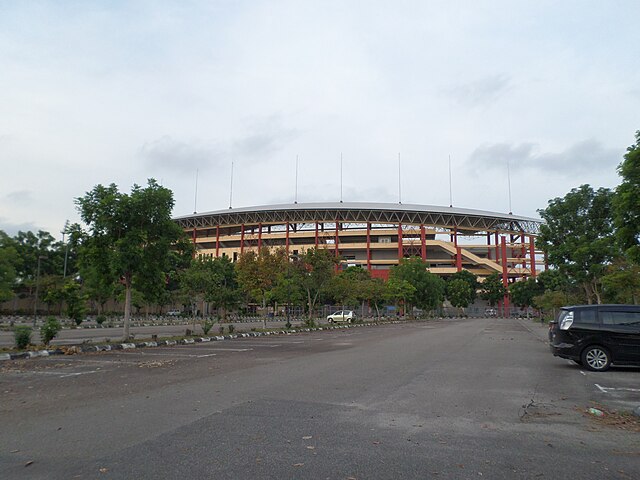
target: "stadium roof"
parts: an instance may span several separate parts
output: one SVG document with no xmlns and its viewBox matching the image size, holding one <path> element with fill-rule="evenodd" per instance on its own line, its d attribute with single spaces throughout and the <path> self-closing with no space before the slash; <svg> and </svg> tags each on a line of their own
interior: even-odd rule
<svg viewBox="0 0 640 480">
<path fill-rule="evenodd" d="M 384 223 L 421 224 L 481 231 L 496 230 L 537 234 L 542 220 L 516 215 L 453 207 L 390 203 L 348 202 L 327 202 L 325 203 L 297 203 L 234 208 L 182 216 L 173 219 L 184 228 L 204 228 L 227 225 L 256 224 L 325 222 L 362 223 Z"/>
</svg>

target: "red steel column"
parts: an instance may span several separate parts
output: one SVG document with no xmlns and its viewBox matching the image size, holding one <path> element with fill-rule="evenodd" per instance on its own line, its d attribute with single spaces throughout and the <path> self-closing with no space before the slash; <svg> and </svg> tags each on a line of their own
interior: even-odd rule
<svg viewBox="0 0 640 480">
<path fill-rule="evenodd" d="M 245 230 L 245 226 L 243 223 L 241 226 L 241 234 L 240 251 L 241 256 L 244 252 L 244 242 Z"/>
<path fill-rule="evenodd" d="M 367 224 L 366 239 L 367 244 L 366 242 L 367 269 L 369 271 L 371 271 L 371 259 L 370 242 L 370 238 L 371 224 L 369 221 Z"/>
<path fill-rule="evenodd" d="M 339 255 L 339 223 L 337 219 L 336 218 L 335 229 L 335 238 L 334 242 L 335 244 L 335 256 L 338 257 Z"/>
<path fill-rule="evenodd" d="M 220 238 L 220 231 L 219 233 L 220 228 L 218 224 L 216 227 L 216 257 L 220 256 L 219 255 L 220 245 L 219 236 Z"/>
<path fill-rule="evenodd" d="M 463 271 L 462 270 L 462 262 L 461 247 L 457 246 L 456 249 L 456 266 L 457 272 Z"/>
<path fill-rule="evenodd" d="M 258 250 L 260 251 L 262 247 L 262 223 L 259 223 L 258 229 L 259 227 L 258 236 Z"/>
<path fill-rule="evenodd" d="M 286 250 L 287 256 L 289 253 L 289 241 L 290 243 L 289 234 L 289 223 L 287 220 L 286 225 Z"/>
<path fill-rule="evenodd" d="M 315 222 L 315 246 L 317 249 L 319 244 L 318 227 L 318 222 Z"/>
<path fill-rule="evenodd" d="M 454 227 L 454 232 L 453 236 L 454 246 L 457 247 L 458 245 L 458 238 L 457 227 Z"/>
<path fill-rule="evenodd" d="M 194 248 L 193 258 L 196 258 L 197 251 L 196 249 L 196 245 L 197 233 L 195 228 L 194 227 L 192 234 L 192 240 L 194 247 Z"/>
<path fill-rule="evenodd" d="M 491 259 L 491 233 L 489 232 L 487 232 L 487 257 L 490 261 Z"/>
<path fill-rule="evenodd" d="M 400 222 L 398 225 L 398 258 L 401 259 L 403 258 L 403 246 L 402 229 L 402 225 Z"/>
<path fill-rule="evenodd" d="M 530 264 L 531 277 L 536 279 L 537 271 L 536 273 L 536 268 L 535 249 L 534 238 L 533 236 L 529 236 L 529 244 Z"/>
<path fill-rule="evenodd" d="M 426 238 L 425 227 L 423 224 L 420 226 L 421 242 L 421 257 L 423 261 L 425 261 L 427 257 L 426 242 Z"/>
<path fill-rule="evenodd" d="M 502 271 L 502 275 L 503 287 L 508 288 L 507 262 L 507 256 L 506 239 L 503 235 L 501 238 L 501 255 Z M 503 301 L 505 314 L 508 316 L 510 307 L 509 302 L 509 298 L 508 293 L 504 297 Z"/>
</svg>

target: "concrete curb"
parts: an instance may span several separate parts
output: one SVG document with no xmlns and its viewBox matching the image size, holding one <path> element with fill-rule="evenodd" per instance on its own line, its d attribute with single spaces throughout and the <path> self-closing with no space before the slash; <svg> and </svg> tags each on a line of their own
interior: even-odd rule
<svg viewBox="0 0 640 480">
<path fill-rule="evenodd" d="M 133 343 L 125 343 L 110 345 L 82 345 L 68 346 L 71 348 L 76 347 L 81 353 L 90 352 L 96 352 L 118 350 L 125 350 L 141 348 L 151 348 L 161 346 L 165 346 L 188 345 L 198 343 L 231 340 L 238 338 L 244 338 L 265 336 L 272 335 L 290 335 L 294 333 L 301 333 L 330 330 L 345 329 L 360 327 L 369 327 L 387 324 L 394 324 L 405 323 L 397 320 L 389 322 L 356 324 L 334 325 L 310 328 L 301 328 L 289 330 L 284 330 L 261 332 L 250 332 L 206 337 L 186 338 L 179 341 L 174 340 L 152 341 Z M 66 352 L 59 347 L 54 350 L 43 350 L 14 353 L 4 353 L 0 354 L 0 361 L 26 359 L 56 355 L 61 355 Z"/>
</svg>

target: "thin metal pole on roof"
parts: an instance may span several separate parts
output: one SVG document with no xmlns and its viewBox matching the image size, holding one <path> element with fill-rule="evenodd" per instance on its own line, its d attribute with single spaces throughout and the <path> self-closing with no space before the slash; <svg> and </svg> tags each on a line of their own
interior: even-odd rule
<svg viewBox="0 0 640 480">
<path fill-rule="evenodd" d="M 402 204 L 401 187 L 401 168 L 400 151 L 398 154 L 398 188 L 399 200 L 399 204 Z"/>
<path fill-rule="evenodd" d="M 507 166 L 508 186 L 509 211 L 510 216 L 512 213 L 512 200 L 511 191 L 510 170 L 510 163 L 508 157 L 507 160 Z"/>
<path fill-rule="evenodd" d="M 296 156 L 295 175 L 295 196 L 294 203 L 297 204 L 298 190 L 298 168 L 299 158 L 297 154 Z"/>
<path fill-rule="evenodd" d="M 233 184 L 233 179 L 234 163 L 232 159 L 231 166 L 230 185 L 230 194 L 229 205 L 229 209 L 232 209 L 232 204 Z"/>
<path fill-rule="evenodd" d="M 340 162 L 340 203 L 343 203 L 343 156 L 341 151 Z"/>
<path fill-rule="evenodd" d="M 196 169 L 195 184 L 194 204 L 194 212 L 192 213 L 196 214 L 197 212 L 197 201 L 198 181 L 198 169 Z"/>
<path fill-rule="evenodd" d="M 450 200 L 450 206 L 451 208 L 453 203 L 452 200 L 452 176 L 451 161 L 451 157 L 449 154 L 449 180 Z"/>
</svg>

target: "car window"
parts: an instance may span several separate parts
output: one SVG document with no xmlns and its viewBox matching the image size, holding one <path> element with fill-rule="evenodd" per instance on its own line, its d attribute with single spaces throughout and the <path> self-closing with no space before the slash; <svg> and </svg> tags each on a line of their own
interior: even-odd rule
<svg viewBox="0 0 640 480">
<path fill-rule="evenodd" d="M 600 315 L 602 319 L 602 323 L 606 325 L 637 325 L 640 321 L 640 312 L 629 312 L 601 311 Z"/>
<path fill-rule="evenodd" d="M 594 324 L 598 323 L 597 317 L 597 313 L 595 309 L 589 309 L 585 310 L 578 310 L 577 322 L 585 324 Z"/>
</svg>

